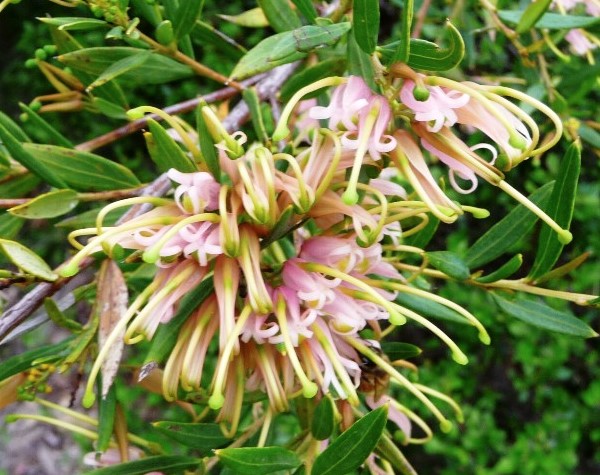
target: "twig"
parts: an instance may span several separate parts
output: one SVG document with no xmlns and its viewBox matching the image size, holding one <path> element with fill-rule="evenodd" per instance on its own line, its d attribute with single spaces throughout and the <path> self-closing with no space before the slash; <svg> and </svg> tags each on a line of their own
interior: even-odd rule
<svg viewBox="0 0 600 475">
<path fill-rule="evenodd" d="M 89 152 L 104 146 L 142 129 L 146 126 L 149 119 L 153 119 L 157 121 L 162 121 L 161 117 L 152 114 L 129 123 L 112 131 L 76 146 L 77 150 Z M 187 100 L 182 102 L 165 108 L 164 110 L 167 114 L 174 115 L 185 113 L 195 109 L 201 100 L 211 103 L 221 100 L 227 99 L 239 93 L 238 90 L 232 87 L 227 87 L 203 96 Z M 249 86 L 260 80 L 265 75 L 257 75 L 241 83 L 245 86 Z"/>
</svg>

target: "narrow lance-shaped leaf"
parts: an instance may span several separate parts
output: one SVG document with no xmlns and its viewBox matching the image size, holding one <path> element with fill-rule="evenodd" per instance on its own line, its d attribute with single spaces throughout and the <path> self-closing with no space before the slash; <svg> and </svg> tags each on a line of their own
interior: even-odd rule
<svg viewBox="0 0 600 475">
<path fill-rule="evenodd" d="M 181 473 L 186 470 L 194 470 L 202 463 L 201 459 L 192 457 L 176 455 L 163 455 L 148 457 L 130 462 L 106 467 L 89 472 L 89 475 L 142 475 L 152 472 L 160 472 L 166 475 L 177 474 Z"/>
<path fill-rule="evenodd" d="M 211 174 L 217 182 L 220 182 L 221 176 L 219 157 L 212 138 L 202 112 L 202 107 L 208 107 L 207 103 L 201 100 L 196 111 L 196 118 L 198 137 L 201 153 L 205 164 Z"/>
<path fill-rule="evenodd" d="M 318 15 L 316 10 L 311 0 L 292 0 L 292 2 L 302 14 L 307 19 L 309 23 L 313 23 L 314 24 L 316 20 Z"/>
<path fill-rule="evenodd" d="M 581 147 L 579 142 L 575 142 L 569 148 L 559 167 L 557 178 L 545 210 L 550 217 L 563 229 L 569 228 L 573 214 L 578 180 L 581 166 Z M 535 260 L 528 278 L 535 279 L 550 271 L 558 259 L 564 246 L 558 239 L 555 233 L 547 226 L 543 226 L 540 231 Z"/>
<path fill-rule="evenodd" d="M 502 279 L 505 279 L 513 274 L 521 267 L 523 260 L 521 254 L 517 254 L 495 271 L 489 274 L 475 279 L 478 282 L 484 284 L 492 283 Z"/>
<path fill-rule="evenodd" d="M 188 447 L 203 451 L 207 451 L 221 447 L 232 440 L 224 436 L 219 424 L 213 423 L 187 423 L 163 421 L 159 421 L 152 424 L 154 428 L 176 441 Z"/>
<path fill-rule="evenodd" d="M 38 157 L 33 156 L 4 126 L 0 124 L 0 139 L 14 160 L 18 162 L 26 168 L 49 184 L 58 188 L 68 188 L 67 184 L 55 172 L 54 168 L 41 162 Z"/>
<path fill-rule="evenodd" d="M 82 325 L 75 321 L 69 318 L 62 312 L 60 308 L 55 301 L 51 298 L 45 298 L 44 301 L 44 308 L 50 319 L 53 323 L 60 327 L 65 328 L 70 331 L 75 332 L 80 332 L 82 329 Z"/>
<path fill-rule="evenodd" d="M 498 305 L 506 314 L 532 325 L 555 332 L 584 338 L 595 337 L 599 335 L 585 323 L 568 313 L 554 309 L 539 301 L 525 300 L 517 300 L 513 301 L 503 298 L 496 294 L 491 294 Z"/>
<path fill-rule="evenodd" d="M 26 142 L 30 141 L 29 137 L 26 134 L 16 122 L 12 120 L 9 116 L 0 111 L 0 126 L 2 126 L 14 137 L 20 142 Z"/>
<path fill-rule="evenodd" d="M 127 310 L 128 304 L 128 290 L 122 273 L 116 262 L 106 258 L 102 263 L 98 276 L 96 301 L 93 312 L 97 313 L 99 317 L 99 327 L 98 336 L 100 348 L 103 348 L 115 327 Z M 123 336 L 125 330 L 124 327 L 112 345 L 111 349 L 101 367 L 102 383 L 102 398 L 106 396 L 117 374 L 124 346 Z"/>
<path fill-rule="evenodd" d="M 174 26 L 175 38 L 178 40 L 189 34 L 194 28 L 196 21 L 200 19 L 204 4 L 204 0 L 184 0 L 179 2 L 179 5 L 173 22 Z"/>
<path fill-rule="evenodd" d="M 516 32 L 520 34 L 525 32 L 529 30 L 534 27 L 536 23 L 546 11 L 552 2 L 552 0 L 536 0 L 529 5 L 525 10 L 518 23 L 516 28 Z"/>
<path fill-rule="evenodd" d="M 36 139 L 39 135 L 43 135 L 44 142 L 66 147 L 72 147 L 73 143 L 52 126 L 36 112 L 26 105 L 19 102 L 19 106 L 23 112 L 27 114 L 27 123 L 32 125 L 35 129 Z"/>
<path fill-rule="evenodd" d="M 98 437 L 95 448 L 99 452 L 103 452 L 108 449 L 113 433 L 117 400 L 116 399 L 116 390 L 115 386 L 111 386 L 107 393 L 100 400 L 98 406 L 99 410 L 98 419 Z M 99 378 L 98 383 L 100 392 L 105 383 Z"/>
<path fill-rule="evenodd" d="M 353 29 L 354 36 L 359 47 L 366 53 L 370 55 L 375 51 L 377 44 L 380 20 L 380 15 L 379 0 L 354 0 L 353 5 Z M 406 1 L 405 6 L 406 9 Z"/>
<path fill-rule="evenodd" d="M 52 361 L 59 359 L 64 355 L 71 340 L 69 339 L 56 344 L 34 349 L 14 356 L 3 359 L 0 369 L 0 382 L 9 377 L 26 370 L 30 369 L 36 362 L 36 360 L 42 360 L 47 361 L 48 357 Z"/>
<path fill-rule="evenodd" d="M 258 5 L 260 6 L 268 20 L 270 25 L 275 31 L 279 33 L 300 28 L 302 24 L 295 11 L 291 7 L 288 0 L 258 0 Z"/>
<path fill-rule="evenodd" d="M 505 217 L 494 225 L 469 248 L 466 253 L 465 261 L 471 269 L 475 269 L 493 260 L 501 255 L 509 249 L 516 241 L 530 232 L 538 218 L 532 212 L 522 205 L 518 205 Z M 539 206 L 544 207 L 551 193 L 554 181 L 546 184 L 531 194 L 528 199 Z"/>
<path fill-rule="evenodd" d="M 252 122 L 255 131 L 259 140 L 265 144 L 268 140 L 268 136 L 263 119 L 260 101 L 258 96 L 254 87 L 251 87 L 243 91 L 243 98 L 249 109 Z"/>
<path fill-rule="evenodd" d="M 92 29 L 104 28 L 108 26 L 107 22 L 99 19 L 80 17 L 55 17 L 53 18 L 43 17 L 36 18 L 43 23 L 58 27 L 59 30 L 64 31 L 93 30 Z"/>
<path fill-rule="evenodd" d="M 436 251 L 434 252 L 427 252 L 426 255 L 431 265 L 445 274 L 453 278 L 460 280 L 466 280 L 470 274 L 469 268 L 467 265 L 457 254 L 450 251 Z"/>
<path fill-rule="evenodd" d="M 401 62 L 408 63 L 410 58 L 411 40 L 411 29 L 414 10 L 414 0 L 405 0 L 404 5 L 402 9 L 401 24 L 400 40 L 391 58 L 390 63 Z"/>
<path fill-rule="evenodd" d="M 7 211 L 13 215 L 28 219 L 43 219 L 56 217 L 65 214 L 75 208 L 79 202 L 76 191 L 66 189 L 54 191 L 40 195 L 23 204 L 11 208 Z"/>
<path fill-rule="evenodd" d="M 55 274 L 45 261 L 30 249 L 17 242 L 5 239 L 0 239 L 0 248 L 12 263 L 25 273 L 47 281 L 53 281 L 57 279 L 59 275 Z"/>
<path fill-rule="evenodd" d="M 540 29 L 563 29 L 584 28 L 588 28 L 597 24 L 600 23 L 600 17 L 586 16 L 563 15 L 556 13 L 546 13 L 536 22 L 536 27 Z M 513 24 L 519 24 L 524 13 L 523 11 L 516 11 L 500 10 L 497 15 L 505 22 Z"/>
<path fill-rule="evenodd" d="M 421 354 L 422 350 L 418 347 L 414 345 L 406 343 L 398 342 L 381 342 L 381 349 L 390 360 L 393 361 L 412 358 L 417 356 Z"/>
<path fill-rule="evenodd" d="M 69 187 L 81 191 L 102 191 L 136 187 L 141 184 L 132 172 L 126 167 L 94 154 L 66 148 L 49 145 L 33 144 L 24 144 L 24 149 L 42 165 L 53 170 L 54 174 L 67 184 L 61 188 Z"/>
<path fill-rule="evenodd" d="M 370 88 L 374 90 L 376 87 L 374 80 L 374 71 L 370 56 L 359 47 L 353 34 L 349 34 L 347 42 L 347 59 L 348 71 L 350 74 L 362 77 Z"/>
<path fill-rule="evenodd" d="M 89 85 L 85 90 L 89 92 L 95 88 L 100 86 L 114 79 L 127 73 L 130 73 L 142 67 L 142 65 L 150 59 L 153 54 L 149 51 L 142 50 L 141 52 L 124 58 L 115 62 L 102 72 L 98 78 Z"/>
<path fill-rule="evenodd" d="M 343 474 L 351 472 L 360 466 L 375 448 L 385 428 L 388 408 L 384 405 L 362 417 L 328 446 L 315 460 L 311 475 L 328 475 Z"/>
<path fill-rule="evenodd" d="M 231 75 L 236 80 L 245 78 L 303 58 L 310 52 L 315 49 L 335 44 L 350 28 L 349 21 L 335 24 L 322 26 L 310 25 L 302 27 L 292 31 L 288 31 L 271 36 L 263 40 L 244 55 L 234 69 Z"/>
<path fill-rule="evenodd" d="M 219 17 L 237 25 L 252 28 L 264 28 L 270 25 L 268 20 L 260 6 L 252 9 L 248 10 L 237 15 L 226 15 L 220 14 Z"/>
<path fill-rule="evenodd" d="M 144 134 L 144 136 L 151 158 L 155 163 L 160 172 L 165 172 L 172 168 L 185 173 L 192 173 L 198 171 L 197 167 L 161 125 L 152 119 L 148 119 L 148 127 L 150 131 Z"/>
<path fill-rule="evenodd" d="M 448 47 L 441 47 L 434 43 L 425 40 L 415 39 L 410 39 L 410 50 L 408 60 L 408 65 L 417 69 L 422 69 L 430 71 L 446 71 L 455 67 L 461 62 L 465 52 L 465 47 L 463 39 L 459 31 L 448 21 L 446 23 L 446 30 L 448 34 Z M 377 49 L 381 52 L 383 60 L 390 63 L 400 43 L 394 42 Z"/>
<path fill-rule="evenodd" d="M 3 213 L 5 214 L 0 215 L 0 238 L 6 239 L 10 239 L 17 235 L 24 223 L 24 219 L 16 216 L 14 216 L 8 213 Z"/>
<path fill-rule="evenodd" d="M 327 395 L 325 395 L 315 409 L 312 420 L 311 429 L 312 435 L 318 440 L 327 440 L 331 435 L 335 427 L 335 410 L 333 400 Z"/>
<path fill-rule="evenodd" d="M 241 475 L 262 475 L 284 470 L 292 470 L 299 466 L 301 462 L 297 455 L 293 452 L 282 447 L 262 447 L 258 448 L 248 447 L 242 448 L 232 448 L 215 450 L 215 453 L 222 464 L 229 468 L 235 473 Z"/>
</svg>

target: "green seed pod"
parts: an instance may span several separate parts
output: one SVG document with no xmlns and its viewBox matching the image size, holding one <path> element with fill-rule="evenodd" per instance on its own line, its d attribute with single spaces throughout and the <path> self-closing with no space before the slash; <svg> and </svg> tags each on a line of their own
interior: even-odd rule
<svg viewBox="0 0 600 475">
<path fill-rule="evenodd" d="M 57 46 L 56 45 L 52 45 L 48 44 L 50 45 L 45 45 L 43 48 L 46 53 L 50 55 L 52 55 L 56 54 L 57 50 Z"/>
<path fill-rule="evenodd" d="M 155 37 L 159 43 L 166 46 L 170 44 L 174 41 L 174 35 L 172 23 L 168 20 L 164 20 L 156 26 Z"/>
<path fill-rule="evenodd" d="M 30 109 L 31 109 L 36 112 L 41 109 L 42 105 L 42 103 L 41 102 L 36 100 L 37 101 L 32 101 L 29 105 Z"/>
<path fill-rule="evenodd" d="M 37 67 L 37 60 L 33 58 L 31 58 L 25 61 L 25 67 L 29 69 L 33 69 L 33 68 Z"/>
<path fill-rule="evenodd" d="M 35 57 L 40 60 L 45 60 L 47 59 L 47 55 L 46 51 L 43 50 L 45 49 L 37 48 L 35 52 Z"/>
</svg>

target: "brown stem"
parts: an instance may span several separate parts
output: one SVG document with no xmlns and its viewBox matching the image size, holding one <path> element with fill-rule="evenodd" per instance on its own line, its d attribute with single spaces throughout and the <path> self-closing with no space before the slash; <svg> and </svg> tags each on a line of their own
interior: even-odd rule
<svg viewBox="0 0 600 475">
<path fill-rule="evenodd" d="M 161 122 L 162 118 L 153 114 L 151 114 L 129 123 L 112 131 L 76 146 L 77 150 L 89 152 L 104 146 L 142 129 L 146 126 L 149 118 Z M 226 87 L 204 96 L 191 99 L 182 102 L 165 108 L 164 110 L 167 114 L 174 115 L 180 114 L 194 110 L 202 99 L 209 103 L 230 98 L 240 92 L 232 87 Z M 243 82 L 244 86 L 253 85 L 265 75 L 257 75 Z"/>
<path fill-rule="evenodd" d="M 419 38 L 427 15 L 428 10 L 431 4 L 431 0 L 424 0 L 416 15 L 416 20 L 415 25 L 412 31 L 412 38 Z"/>
<path fill-rule="evenodd" d="M 169 56 L 190 67 L 198 75 L 212 79 L 225 85 L 230 86 L 240 91 L 244 90 L 245 86 L 199 63 L 188 56 L 182 53 L 178 50 L 174 50 L 166 46 L 162 45 L 140 31 L 140 39 L 162 54 Z"/>
</svg>

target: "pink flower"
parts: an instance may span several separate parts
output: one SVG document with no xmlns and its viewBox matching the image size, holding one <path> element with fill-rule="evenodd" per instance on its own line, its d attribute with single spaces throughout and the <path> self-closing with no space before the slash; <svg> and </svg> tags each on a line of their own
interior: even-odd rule
<svg viewBox="0 0 600 475">
<path fill-rule="evenodd" d="M 570 43 L 571 48 L 575 54 L 582 56 L 586 55 L 590 51 L 598 47 L 596 44 L 591 42 L 587 37 L 585 33 L 582 29 L 571 29 L 564 38 Z"/>
<path fill-rule="evenodd" d="M 406 78 L 400 92 L 400 98 L 403 104 L 409 107 L 415 114 L 415 120 L 425 122 L 427 122 L 427 129 L 432 132 L 437 132 L 444 126 L 451 127 L 458 121 L 455 110 L 464 106 L 469 102 L 470 98 L 468 95 L 455 91 L 442 88 L 438 86 L 429 86 L 426 88 L 429 97 L 425 100 L 417 100 L 415 97 L 415 81 Z"/>
<path fill-rule="evenodd" d="M 202 213 L 205 211 L 212 211 L 218 209 L 218 198 L 220 186 L 210 174 L 205 172 L 185 173 L 180 172 L 174 169 L 170 169 L 167 174 L 170 179 L 178 184 L 174 193 L 174 197 L 177 204 L 183 212 L 194 214 Z"/>
</svg>

